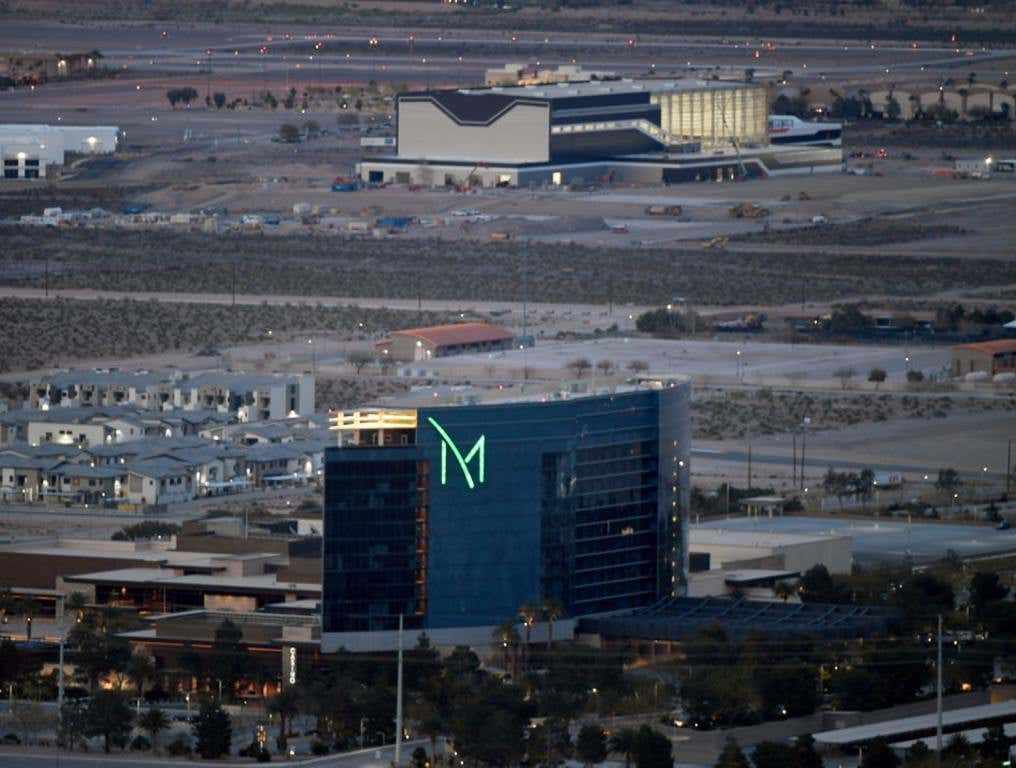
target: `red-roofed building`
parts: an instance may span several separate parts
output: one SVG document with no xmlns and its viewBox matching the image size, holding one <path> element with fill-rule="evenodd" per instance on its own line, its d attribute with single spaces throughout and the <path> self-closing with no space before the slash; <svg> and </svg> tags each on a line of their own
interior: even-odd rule
<svg viewBox="0 0 1016 768">
<path fill-rule="evenodd" d="M 970 373 L 983 372 L 993 376 L 1001 373 L 1016 372 L 1016 339 L 1002 339 L 992 341 L 972 343 L 952 347 L 953 365 L 953 375 L 962 376 Z"/>
<path fill-rule="evenodd" d="M 394 331 L 389 338 L 377 344 L 379 351 L 397 361 L 418 361 L 454 355 L 506 350 L 512 346 L 515 337 L 513 333 L 505 328 L 484 323 L 461 323 Z"/>
</svg>

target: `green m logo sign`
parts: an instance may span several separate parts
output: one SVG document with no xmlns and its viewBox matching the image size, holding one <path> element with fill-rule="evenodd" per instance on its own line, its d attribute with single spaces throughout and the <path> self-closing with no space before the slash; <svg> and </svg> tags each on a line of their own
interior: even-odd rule
<svg viewBox="0 0 1016 768">
<path fill-rule="evenodd" d="M 441 458 L 440 481 L 443 486 L 447 483 L 447 475 L 448 453 L 450 451 L 462 472 L 468 488 L 474 489 L 477 483 L 483 484 L 485 477 L 485 437 L 482 433 L 465 456 L 449 435 L 435 419 L 428 416 L 427 420 L 441 437 Z M 476 481 L 469 467 L 469 464 L 474 458 L 478 459 Z"/>
</svg>

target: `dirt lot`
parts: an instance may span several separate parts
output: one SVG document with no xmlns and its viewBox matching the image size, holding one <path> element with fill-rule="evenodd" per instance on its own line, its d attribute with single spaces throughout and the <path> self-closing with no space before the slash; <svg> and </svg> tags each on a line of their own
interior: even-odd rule
<svg viewBox="0 0 1016 768">
<path fill-rule="evenodd" d="M 423 322 L 431 324 L 448 321 L 449 313 L 411 312 L 375 309 L 302 306 L 245 306 L 123 301 L 101 302 L 66 300 L 42 302 L 0 298 L 0 373 L 43 368 L 91 358 L 130 357 L 160 353 L 194 353 L 207 359 L 209 365 L 218 365 L 223 349 L 238 342 L 257 341 L 264 343 L 272 361 L 279 358 L 274 351 L 284 340 L 298 337 L 301 342 L 307 337 L 325 333 L 334 341 L 373 338 L 383 331 Z"/>
<path fill-rule="evenodd" d="M 363 239 L 335 236 L 268 236 L 0 227 L 0 236 L 7 246 L 0 258 L 0 284 L 57 288 L 114 288 L 124 291 L 230 292 L 252 293 L 508 301 L 530 300 L 549 302 L 664 304 L 677 292 L 695 304 L 778 304 L 802 300 L 825 301 L 885 294 L 903 297 L 919 297 L 946 290 L 1016 284 L 1016 262 L 974 258 L 906 257 L 887 259 L 881 255 L 817 252 L 812 248 L 783 252 L 778 260 L 765 251 L 711 252 L 698 249 L 649 249 L 625 250 L 558 244 L 477 243 L 465 249 L 442 240 Z"/>
<path fill-rule="evenodd" d="M 1016 392 L 1002 397 L 968 398 L 947 395 L 869 393 L 857 394 L 843 394 L 773 391 L 765 388 L 754 391 L 702 388 L 696 390 L 692 408 L 694 436 L 698 439 L 725 440 L 778 434 L 800 429 L 803 418 L 809 418 L 811 430 L 835 430 L 859 424 L 886 421 L 892 419 L 943 419 L 968 413 L 996 412 L 1000 419 L 1014 418 L 1011 414 L 1016 410 Z"/>
</svg>

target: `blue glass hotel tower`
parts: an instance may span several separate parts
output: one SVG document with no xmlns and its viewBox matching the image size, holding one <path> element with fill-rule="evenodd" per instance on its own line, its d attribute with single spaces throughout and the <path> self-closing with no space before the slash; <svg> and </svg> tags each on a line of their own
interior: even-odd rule
<svg viewBox="0 0 1016 768">
<path fill-rule="evenodd" d="M 487 403 L 378 408 L 339 413 L 333 420 L 340 444 L 326 451 L 324 519 L 322 633 L 376 632 L 396 629 L 400 613 L 408 630 L 491 627 L 515 616 L 521 603 L 556 598 L 569 618 L 650 605 L 661 598 L 682 593 L 684 582 L 689 450 L 689 382 L 675 381 L 606 394 L 550 395 Z"/>
</svg>

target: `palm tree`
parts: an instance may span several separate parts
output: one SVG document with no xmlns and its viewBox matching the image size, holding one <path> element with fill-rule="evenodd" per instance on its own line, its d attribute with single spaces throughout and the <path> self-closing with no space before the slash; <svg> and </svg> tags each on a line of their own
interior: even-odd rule
<svg viewBox="0 0 1016 768">
<path fill-rule="evenodd" d="M 963 116 L 966 117 L 968 108 L 968 98 L 970 94 L 970 90 L 966 88 L 958 88 L 957 91 L 961 98 L 961 111 Z"/>
<path fill-rule="evenodd" d="M 127 675 L 132 681 L 139 697 L 143 699 L 147 682 L 155 680 L 155 659 L 146 653 L 136 653 L 132 654 L 128 662 L 126 671 Z"/>
<path fill-rule="evenodd" d="M 514 667 L 515 648 L 517 647 L 519 639 L 518 633 L 512 620 L 507 620 L 495 627 L 492 634 L 495 640 L 501 643 L 503 656 L 503 663 L 506 670 L 510 667 Z M 513 673 L 513 678 L 518 676 Z"/>
<path fill-rule="evenodd" d="M 540 614 L 540 607 L 530 602 L 525 602 L 518 608 L 518 617 L 523 621 L 525 636 L 525 643 L 524 650 L 528 668 L 530 652 L 532 627 L 534 623 Z"/>
<path fill-rule="evenodd" d="M 796 585 L 789 583 L 785 581 L 781 581 L 774 585 L 773 592 L 776 597 L 783 602 L 786 602 L 793 595 L 797 593 L 798 589 Z"/>
<path fill-rule="evenodd" d="M 437 766 L 436 746 L 437 740 L 446 730 L 445 723 L 438 710 L 428 701 L 424 700 L 419 703 L 418 716 L 418 733 L 429 739 L 431 747 L 431 766 Z"/>
<path fill-rule="evenodd" d="M 609 750 L 624 755 L 624 762 L 625 768 L 630 768 L 637 741 L 637 732 L 632 728 L 626 727 L 618 730 L 609 740 Z"/>
<path fill-rule="evenodd" d="M 554 622 L 560 618 L 563 614 L 564 609 L 560 601 L 555 598 L 548 598 L 543 601 L 541 609 L 548 626 L 547 650 L 550 651 L 553 641 L 553 632 Z"/>
<path fill-rule="evenodd" d="M 158 733 L 169 728 L 170 722 L 164 713 L 157 706 L 149 709 L 139 718 L 138 723 L 139 727 L 150 734 L 153 752 L 158 750 Z"/>
<path fill-rule="evenodd" d="M 75 622 L 80 624 L 84 619 L 84 614 L 88 604 L 86 596 L 82 592 L 75 591 L 66 596 L 64 603 L 64 608 L 65 612 L 71 612 L 74 614 Z"/>
</svg>

